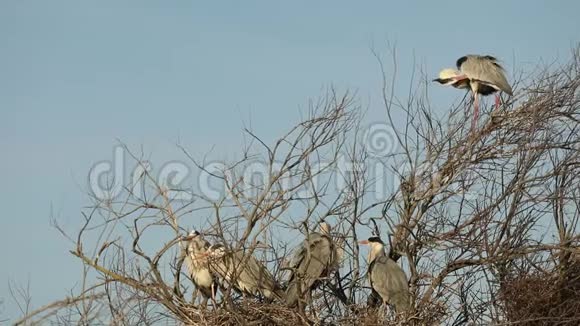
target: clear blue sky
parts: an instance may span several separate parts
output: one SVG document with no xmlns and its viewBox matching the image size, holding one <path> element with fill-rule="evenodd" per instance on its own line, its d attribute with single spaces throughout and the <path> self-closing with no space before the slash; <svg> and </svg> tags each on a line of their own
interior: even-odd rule
<svg viewBox="0 0 580 326">
<path fill-rule="evenodd" d="M 576 1 L 421 1 L 389 2 L 383 1 L 206 1 L 204 5 L 196 1 L 28 1 L 2 0 L 0 4 L 0 255 L 0 296 L 5 302 L 0 308 L 0 319 L 17 317 L 16 307 L 9 302 L 8 281 L 31 282 L 33 305 L 38 306 L 63 296 L 79 276 L 79 264 L 68 252 L 70 245 L 48 224 L 51 214 L 71 230 L 78 224 L 80 208 L 89 203 L 84 194 L 88 170 L 98 161 L 110 159 L 117 138 L 133 146 L 143 145 L 154 160 L 165 162 L 184 158 L 174 146 L 178 139 L 195 153 L 203 153 L 216 146 L 216 155 L 232 159 L 239 150 L 242 124 L 250 124 L 264 138 L 271 139 L 300 119 L 300 111 L 310 98 L 317 98 L 328 85 L 357 90 L 362 102 L 368 105 L 370 120 L 379 119 L 384 112 L 377 102 L 380 76 L 371 48 L 384 53 L 386 41 L 397 42 L 401 83 L 407 82 L 414 56 L 434 76 L 441 67 L 452 66 L 458 57 L 467 53 L 489 53 L 502 58 L 508 68 L 530 69 L 539 61 L 565 60 L 578 40 L 580 3 Z M 447 89 L 433 87 L 431 93 L 438 102 L 433 105 L 440 108 L 459 95 Z"/>
</svg>

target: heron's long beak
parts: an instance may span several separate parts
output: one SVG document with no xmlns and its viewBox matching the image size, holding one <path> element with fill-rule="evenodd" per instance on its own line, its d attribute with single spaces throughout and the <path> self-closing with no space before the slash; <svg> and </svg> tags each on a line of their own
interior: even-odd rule
<svg viewBox="0 0 580 326">
<path fill-rule="evenodd" d="M 451 78 L 436 78 L 438 79 L 433 79 L 433 82 L 437 82 L 444 85 L 453 84 L 455 81 Z"/>
<path fill-rule="evenodd" d="M 367 240 L 364 240 L 357 242 L 361 245 L 368 245 L 369 243 L 369 241 Z"/>
</svg>

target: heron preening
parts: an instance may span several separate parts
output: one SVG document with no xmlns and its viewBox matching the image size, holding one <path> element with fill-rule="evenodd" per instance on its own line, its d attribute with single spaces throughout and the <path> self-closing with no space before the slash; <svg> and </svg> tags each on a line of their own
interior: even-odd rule
<svg viewBox="0 0 580 326">
<path fill-rule="evenodd" d="M 212 299 L 215 304 L 215 297 L 217 289 L 217 284 L 209 269 L 206 254 L 210 245 L 199 232 L 194 230 L 190 232 L 187 236 L 182 239 L 187 243 L 184 245 L 185 253 L 184 263 L 191 278 L 196 287 L 196 296 L 197 292 L 201 292 L 203 296 L 203 300 L 202 305 L 206 307 L 208 299 Z"/>
<path fill-rule="evenodd" d="M 439 78 L 433 80 L 445 85 L 449 85 L 461 89 L 470 89 L 473 94 L 474 100 L 474 114 L 471 126 L 474 129 L 479 113 L 479 94 L 484 96 L 496 93 L 495 100 L 496 109 L 498 109 L 500 104 L 499 91 L 503 91 L 511 96 L 513 93 L 511 86 L 508 82 L 503 68 L 495 57 L 487 55 L 466 55 L 457 60 L 456 65 L 459 70 L 448 68 L 442 70 L 439 74 Z"/>
<path fill-rule="evenodd" d="M 258 296 L 262 296 L 270 300 L 284 300 L 284 292 L 266 267 L 257 260 L 254 256 L 243 250 L 232 251 L 222 244 L 218 243 L 211 246 L 208 250 L 209 269 L 221 278 L 222 282 L 228 283 L 234 289 L 245 295 Z"/>
<path fill-rule="evenodd" d="M 337 251 L 330 235 L 330 225 L 325 222 L 321 222 L 319 227 L 321 232 L 313 232 L 308 235 L 296 252 L 289 267 L 291 271 L 286 292 L 286 303 L 290 306 L 295 306 L 304 299 L 305 295 L 317 287 L 321 278 L 329 277 L 330 272 L 337 266 Z"/>
<path fill-rule="evenodd" d="M 384 244 L 379 237 L 372 237 L 367 240 L 360 241 L 359 244 L 368 245 L 370 246 L 368 257 L 369 266 L 367 276 L 373 292 L 372 295 L 378 295 L 382 299 L 383 303 L 393 305 L 396 311 L 400 312 L 409 310 L 411 305 L 410 298 L 410 294 L 407 277 L 401 267 L 393 260 L 387 256 L 384 250 Z"/>
</svg>

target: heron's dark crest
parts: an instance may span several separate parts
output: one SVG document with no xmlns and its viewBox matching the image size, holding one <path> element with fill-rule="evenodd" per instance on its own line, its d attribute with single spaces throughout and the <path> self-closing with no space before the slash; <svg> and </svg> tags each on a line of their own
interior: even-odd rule
<svg viewBox="0 0 580 326">
<path fill-rule="evenodd" d="M 490 55 L 487 55 L 483 56 L 483 57 L 491 61 L 498 61 L 497 58 Z"/>
<path fill-rule="evenodd" d="M 367 239 L 369 240 L 367 241 L 371 242 L 380 243 L 384 245 L 384 243 L 381 238 L 377 236 L 374 236 Z"/>
<path fill-rule="evenodd" d="M 461 70 L 461 67 L 464 62 L 467 61 L 470 56 L 475 57 L 479 57 L 488 60 L 495 66 L 503 70 L 504 68 L 498 63 L 498 59 L 496 57 L 489 55 L 467 55 L 459 58 L 456 63 L 457 68 Z"/>
<path fill-rule="evenodd" d="M 461 65 L 469 58 L 466 56 L 462 56 L 464 57 L 461 57 L 456 61 L 456 65 L 458 69 L 461 69 Z"/>
</svg>

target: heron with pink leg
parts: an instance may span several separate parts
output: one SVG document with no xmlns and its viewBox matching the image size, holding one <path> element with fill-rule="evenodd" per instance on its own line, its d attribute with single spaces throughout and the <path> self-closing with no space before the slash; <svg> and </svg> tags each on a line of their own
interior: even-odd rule
<svg viewBox="0 0 580 326">
<path fill-rule="evenodd" d="M 479 114 L 479 95 L 485 96 L 495 93 L 495 106 L 497 111 L 500 105 L 500 98 L 498 92 L 502 91 L 512 96 L 513 92 L 511 87 L 507 80 L 505 71 L 496 58 L 488 55 L 466 55 L 457 60 L 456 65 L 458 70 L 449 68 L 444 69 L 439 73 L 439 77 L 433 80 L 439 83 L 461 89 L 470 89 L 473 94 L 474 100 L 474 112 L 471 127 L 474 130 Z"/>
</svg>

